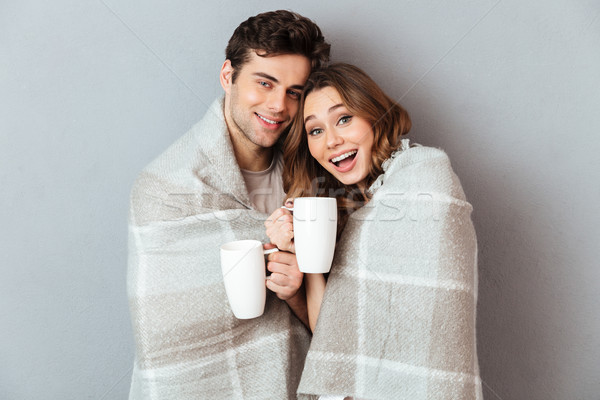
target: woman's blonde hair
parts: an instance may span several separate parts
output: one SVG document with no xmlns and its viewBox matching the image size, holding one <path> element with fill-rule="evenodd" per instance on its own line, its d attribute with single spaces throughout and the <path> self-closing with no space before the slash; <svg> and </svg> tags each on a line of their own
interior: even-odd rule
<svg viewBox="0 0 600 400">
<path fill-rule="evenodd" d="M 374 136 L 373 146 L 371 152 L 371 166 L 364 183 L 367 189 L 383 171 L 382 164 L 400 146 L 400 136 L 407 134 L 411 127 L 410 117 L 406 111 L 392 99 L 361 69 L 350 64 L 336 63 L 313 72 L 306 83 L 300 101 L 299 109 L 284 143 L 283 152 L 284 161 L 283 184 L 288 197 L 318 196 L 323 197 L 336 197 L 338 205 L 339 235 L 349 214 L 363 205 L 368 199 L 368 195 L 359 189 L 357 185 L 345 185 L 339 181 L 317 162 L 311 155 L 308 148 L 307 135 L 304 125 L 304 107 L 307 96 L 314 91 L 328 87 L 334 88 L 339 94 L 345 107 L 355 116 L 363 118 L 371 124 Z"/>
</svg>

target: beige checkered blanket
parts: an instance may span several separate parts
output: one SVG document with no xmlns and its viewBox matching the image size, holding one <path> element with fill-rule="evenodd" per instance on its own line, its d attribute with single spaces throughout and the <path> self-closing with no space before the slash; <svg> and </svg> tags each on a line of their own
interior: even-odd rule
<svg viewBox="0 0 600 400">
<path fill-rule="evenodd" d="M 253 211 L 244 182 L 234 157 L 223 115 L 220 101 L 216 101 L 201 121 L 146 168 L 136 181 L 132 191 L 129 230 L 128 292 L 136 346 L 136 353 L 130 395 L 130 400 L 267 399 L 294 399 L 309 341 L 309 332 L 293 315 L 286 304 L 269 292 L 264 316 L 250 320 L 237 320 L 230 310 L 223 283 L 219 257 L 219 246 L 231 240 L 244 239 L 266 240 L 263 223 L 267 216 Z"/>
<path fill-rule="evenodd" d="M 425 147 L 408 147 L 404 141 L 404 148 L 385 164 L 386 172 L 371 186 L 375 193 L 370 202 L 351 216 L 338 245 L 322 306 L 298 390 L 300 394 L 347 395 L 362 399 L 419 400 L 482 399 L 476 347 L 475 321 L 477 297 L 477 249 L 475 232 L 470 218 L 472 207 L 466 200 L 458 178 L 452 171 L 448 157 L 441 150 Z"/>
</svg>

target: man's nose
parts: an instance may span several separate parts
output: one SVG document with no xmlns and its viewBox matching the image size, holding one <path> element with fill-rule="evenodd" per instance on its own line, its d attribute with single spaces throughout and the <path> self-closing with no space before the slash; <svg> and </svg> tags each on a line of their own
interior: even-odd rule
<svg viewBox="0 0 600 400">
<path fill-rule="evenodd" d="M 287 100 L 285 91 L 275 90 L 269 94 L 267 106 L 270 111 L 277 113 L 281 113 L 285 110 L 286 106 L 286 102 Z"/>
</svg>

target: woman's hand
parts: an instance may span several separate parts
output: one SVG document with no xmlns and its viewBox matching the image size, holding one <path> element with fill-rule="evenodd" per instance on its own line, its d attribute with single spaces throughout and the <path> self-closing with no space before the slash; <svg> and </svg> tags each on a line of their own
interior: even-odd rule
<svg viewBox="0 0 600 400">
<path fill-rule="evenodd" d="M 271 214 L 271 216 L 265 221 L 266 233 L 272 243 L 276 245 L 281 250 L 293 253 L 295 253 L 295 248 L 293 240 L 293 217 L 291 212 L 284 208 L 279 208 Z M 286 207 L 293 207 L 293 199 L 289 199 L 285 203 Z"/>
</svg>

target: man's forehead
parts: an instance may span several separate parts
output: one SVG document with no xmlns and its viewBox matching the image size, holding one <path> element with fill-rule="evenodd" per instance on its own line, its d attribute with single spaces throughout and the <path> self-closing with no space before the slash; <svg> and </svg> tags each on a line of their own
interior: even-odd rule
<svg viewBox="0 0 600 400">
<path fill-rule="evenodd" d="M 303 86 L 310 72 L 310 63 L 307 57 L 297 54 L 278 54 L 262 56 L 252 52 L 248 61 L 241 66 L 240 74 L 241 73 L 254 77 L 258 77 L 270 80 L 276 83 L 285 84 L 291 86 Z"/>
</svg>

